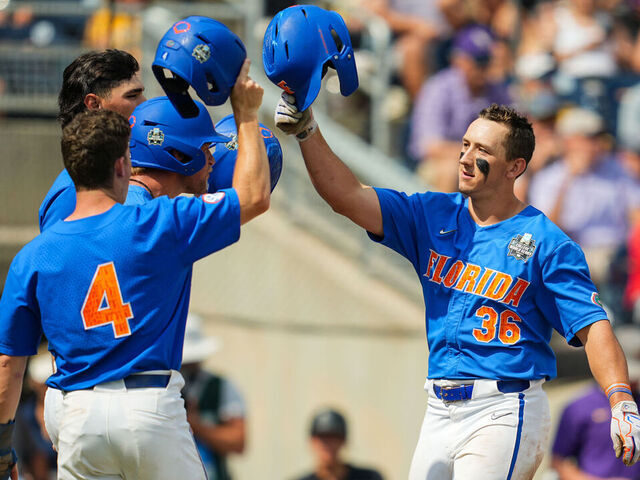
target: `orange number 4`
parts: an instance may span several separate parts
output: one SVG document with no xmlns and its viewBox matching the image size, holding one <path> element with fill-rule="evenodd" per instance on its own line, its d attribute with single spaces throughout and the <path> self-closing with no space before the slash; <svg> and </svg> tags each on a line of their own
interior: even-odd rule
<svg viewBox="0 0 640 480">
<path fill-rule="evenodd" d="M 514 312 L 508 309 L 503 311 L 499 317 L 499 328 L 497 328 L 498 324 L 498 314 L 494 308 L 483 306 L 476 311 L 476 316 L 483 319 L 482 325 L 480 329 L 473 329 L 473 336 L 480 342 L 486 343 L 492 340 L 496 337 L 496 332 L 498 338 L 503 344 L 510 345 L 516 343 L 520 338 L 520 329 L 516 322 L 521 322 L 521 318 Z"/>
<path fill-rule="evenodd" d="M 113 262 L 98 265 L 86 296 L 81 313 L 85 329 L 89 329 L 104 325 L 111 324 L 116 338 L 130 335 L 131 331 L 128 320 L 134 317 L 129 303 L 123 303 L 121 292 Z M 104 299 L 107 305 L 102 307 Z"/>
</svg>

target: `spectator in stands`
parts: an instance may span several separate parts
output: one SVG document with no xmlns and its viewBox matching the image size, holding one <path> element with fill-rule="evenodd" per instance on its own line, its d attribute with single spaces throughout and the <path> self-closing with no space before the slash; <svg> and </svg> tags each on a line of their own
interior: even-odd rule
<svg viewBox="0 0 640 480">
<path fill-rule="evenodd" d="M 313 472 L 302 476 L 297 480 L 382 480 L 382 476 L 376 470 L 356 467 L 343 461 L 341 457 L 341 450 L 345 446 L 347 437 L 347 425 L 344 416 L 336 410 L 330 409 L 321 409 L 313 418 L 310 431 L 311 447 L 314 457 L 315 463 Z"/>
<path fill-rule="evenodd" d="M 84 43 L 86 47 L 99 50 L 113 48 L 128 51 L 139 61 L 141 61 L 142 43 L 142 26 L 141 13 L 147 2 L 143 0 L 114 0 L 109 7 L 103 7 L 95 11 L 86 24 L 84 39 Z"/>
<path fill-rule="evenodd" d="M 446 33 L 448 25 L 434 1 L 429 2 L 410 0 L 375 0 L 361 2 L 362 6 L 384 19 L 395 36 L 394 49 L 398 59 L 398 72 L 401 82 L 411 99 L 415 98 L 428 74 L 429 69 L 428 60 L 428 47 L 436 38 Z"/>
<path fill-rule="evenodd" d="M 621 480 L 625 479 L 640 480 L 640 463 L 627 468 L 615 456 L 609 436 L 611 414 L 608 399 L 600 387 L 594 383 L 588 390 L 582 393 L 566 406 L 561 416 L 552 450 L 551 466 L 557 473 L 560 480 L 595 480 L 610 479 Z M 626 355 L 629 372 L 629 377 L 635 400 L 639 400 L 638 390 L 640 378 L 640 328 L 636 326 L 616 330 L 616 334 Z"/>
<path fill-rule="evenodd" d="M 53 372 L 51 355 L 47 352 L 43 352 L 29 360 L 27 379 L 24 385 L 22 397 L 16 416 L 16 424 L 14 437 L 17 454 L 20 459 L 19 466 L 21 470 L 21 478 L 36 480 L 48 480 L 55 476 L 57 455 L 53 448 L 44 424 L 44 398 L 47 387 L 45 381 Z"/>
<path fill-rule="evenodd" d="M 491 59 L 492 49 L 494 43 L 492 33 L 484 27 L 474 25 L 463 29 L 456 36 L 452 53 L 452 66 L 434 75 L 425 82 L 415 103 L 411 124 L 411 133 L 409 141 L 409 152 L 420 164 L 418 172 L 435 190 L 452 192 L 457 188 L 457 176 L 460 141 L 470 123 L 476 118 L 479 111 L 492 103 L 509 104 L 511 99 L 504 85 L 490 83 L 487 78 L 487 67 Z"/>
<path fill-rule="evenodd" d="M 596 9 L 596 0 L 570 0 L 566 2 L 557 2 L 553 19 L 555 30 L 552 51 L 559 65 L 559 72 L 573 78 L 598 77 L 608 77 L 614 74 L 617 69 L 614 53 L 607 34 L 607 24 L 612 18 L 608 15 L 603 15 Z"/>
<path fill-rule="evenodd" d="M 240 393 L 229 379 L 202 369 L 202 364 L 208 357 L 220 348 L 220 340 L 213 337 L 206 337 L 202 329 L 202 319 L 196 315 L 190 313 L 187 320 L 181 372 L 185 380 L 183 395 L 187 412 L 187 419 L 193 432 L 200 455 L 210 480 L 227 480 L 232 479 L 226 461 L 229 454 L 244 452 L 246 434 L 246 410 L 244 401 Z"/>
<path fill-rule="evenodd" d="M 583 248 L 590 268 L 592 278 L 597 285 L 603 285 L 612 256 L 622 244 L 627 235 L 633 218 L 637 215 L 640 208 L 640 183 L 626 172 L 618 158 L 605 150 L 601 135 L 604 124 L 601 116 L 594 112 L 578 108 L 571 108 L 558 115 L 557 130 L 564 142 L 564 152 L 561 159 L 540 171 L 533 178 L 530 191 L 531 204 L 540 209 Z"/>
</svg>

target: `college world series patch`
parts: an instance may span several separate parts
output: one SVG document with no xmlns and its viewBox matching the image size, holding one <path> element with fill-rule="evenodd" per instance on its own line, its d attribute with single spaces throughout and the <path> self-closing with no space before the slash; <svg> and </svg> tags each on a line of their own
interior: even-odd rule
<svg viewBox="0 0 640 480">
<path fill-rule="evenodd" d="M 536 242 L 532 239 L 532 235 L 528 232 L 523 235 L 516 235 L 510 242 L 508 246 L 508 256 L 512 256 L 518 260 L 523 260 L 525 263 L 534 253 L 536 246 Z"/>
</svg>

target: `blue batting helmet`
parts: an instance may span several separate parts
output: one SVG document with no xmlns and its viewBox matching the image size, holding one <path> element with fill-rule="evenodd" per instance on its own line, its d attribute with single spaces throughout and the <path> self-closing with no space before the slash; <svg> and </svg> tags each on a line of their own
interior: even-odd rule
<svg viewBox="0 0 640 480">
<path fill-rule="evenodd" d="M 191 16 L 174 24 L 160 40 L 152 67 L 155 76 L 165 92 L 182 116 L 187 117 L 197 116 L 198 110 L 188 92 L 189 84 L 193 87 L 198 96 L 205 104 L 214 106 L 223 104 L 229 96 L 246 56 L 246 49 L 241 39 L 222 23 L 207 17 L 199 16 Z M 165 76 L 165 69 L 171 72 L 169 76 Z"/>
<path fill-rule="evenodd" d="M 192 175 L 201 170 L 206 162 L 206 157 L 201 148 L 206 142 L 228 142 L 230 138 L 216 132 L 210 116 L 204 105 L 197 100 L 194 104 L 198 110 L 198 115 L 190 118 L 182 118 L 167 97 L 157 97 L 146 101 L 136 107 L 129 119 L 131 127 L 130 149 L 132 166 L 159 169 L 175 172 L 187 176 Z M 174 151 L 180 152 L 182 158 L 178 158 L 174 155 Z"/>
<path fill-rule="evenodd" d="M 208 193 L 212 193 L 218 190 L 231 187 L 237 156 L 237 127 L 233 115 L 228 115 L 218 122 L 215 127 L 217 132 L 231 137 L 231 141 L 224 143 L 218 143 L 215 148 L 214 157 L 215 162 L 210 173 Z M 265 145 L 269 162 L 271 181 L 271 191 L 273 191 L 280 177 L 282 166 L 282 150 L 279 142 L 271 130 L 262 124 L 260 124 L 260 129 Z"/>
<path fill-rule="evenodd" d="M 301 111 L 306 110 L 318 95 L 323 77 L 329 65 L 337 71 L 342 95 L 348 96 L 358 88 L 358 79 L 355 59 L 348 30 L 343 19 L 338 13 L 309 5 L 299 5 L 284 9 L 274 16 L 265 33 L 263 47 L 263 61 L 265 72 L 272 82 L 296 97 L 296 104 Z"/>
</svg>

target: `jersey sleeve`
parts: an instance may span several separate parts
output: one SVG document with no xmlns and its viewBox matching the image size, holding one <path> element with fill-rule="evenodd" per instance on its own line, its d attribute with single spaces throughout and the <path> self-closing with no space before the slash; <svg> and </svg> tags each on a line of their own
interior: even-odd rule
<svg viewBox="0 0 640 480">
<path fill-rule="evenodd" d="M 192 198 L 180 197 L 173 201 L 173 216 L 176 227 L 177 245 L 181 257 L 185 263 L 192 263 L 237 241 L 240 236 L 240 203 L 236 192 L 233 188 L 221 190 L 215 193 Z"/>
<path fill-rule="evenodd" d="M 566 241 L 558 246 L 545 260 L 542 266 L 542 285 L 538 292 L 537 299 L 537 305 L 551 322 L 555 329 L 564 336 L 569 344 L 575 346 L 582 346 L 580 340 L 575 336 L 578 331 L 594 322 L 607 319 L 606 313 L 599 302 L 599 297 L 595 286 L 591 280 L 585 257 L 578 245 L 572 241 Z"/>
<path fill-rule="evenodd" d="M 409 260 L 414 266 L 418 266 L 418 231 L 419 225 L 414 214 L 415 209 L 414 200 L 414 196 L 408 196 L 407 194 L 388 189 L 384 189 L 374 188 L 378 196 L 380 204 L 383 220 L 383 237 L 379 237 L 369 232 L 368 233 L 369 237 L 374 241 L 379 242 L 397 252 Z"/>
<path fill-rule="evenodd" d="M 40 319 L 40 313 L 35 294 L 36 284 L 36 274 L 28 268 L 31 262 L 19 253 L 14 259 L 9 270 L 0 302 L 0 353 L 12 356 L 28 356 L 36 354 L 42 331 Z"/>
<path fill-rule="evenodd" d="M 75 186 L 66 170 L 63 170 L 54 182 L 44 199 L 39 209 L 39 222 L 40 232 L 44 231 L 59 220 L 65 219 L 74 211 L 76 203 L 76 193 Z"/>
<path fill-rule="evenodd" d="M 223 377 L 222 379 L 220 405 L 219 408 L 219 416 L 222 421 L 227 421 L 234 418 L 244 418 L 246 415 L 246 406 L 241 393 L 231 381 Z"/>
</svg>

